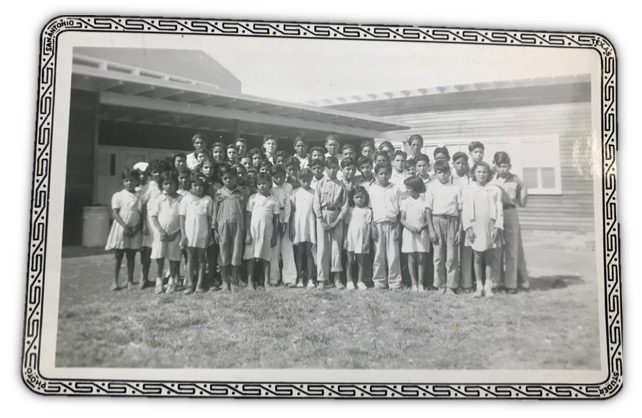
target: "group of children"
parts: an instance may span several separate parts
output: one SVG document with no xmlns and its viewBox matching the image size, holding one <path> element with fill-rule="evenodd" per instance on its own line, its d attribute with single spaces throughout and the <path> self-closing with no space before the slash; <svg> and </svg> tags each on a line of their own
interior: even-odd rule
<svg viewBox="0 0 642 418">
<path fill-rule="evenodd" d="M 245 281 L 252 290 L 258 285 L 317 288 L 378 289 L 401 289 L 406 281 L 413 291 L 437 290 L 444 295 L 474 292 L 474 296 L 490 296 L 500 288 L 511 294 L 529 287 L 516 207 L 526 205 L 526 189 L 518 177 L 510 172 L 510 158 L 506 152 L 496 152 L 491 165 L 484 161 L 484 144 L 471 142 L 468 153 L 457 152 L 451 157 L 446 147 L 436 147 L 432 160 L 422 152 L 423 137 L 413 134 L 408 140 L 410 156 L 385 140 L 376 148 L 374 141 L 363 141 L 358 152 L 350 143 L 341 146 L 336 135 L 327 136 L 324 147 L 309 147 L 303 136 L 294 139 L 294 156 L 278 149 L 276 137 L 265 135 L 262 149 L 249 149 L 243 137 L 228 145 L 218 142 L 209 147 L 205 135 L 198 133 L 192 137 L 194 153 L 175 153 L 166 161 L 141 162 L 123 176 L 123 189 L 112 196 L 113 223 L 105 248 L 116 253 L 112 290 L 120 289 L 118 278 L 123 258 L 127 261 L 127 287 L 133 287 L 134 255 L 140 250 L 142 271 L 139 287 L 147 287 L 151 260 L 156 262 L 155 292 L 160 293 L 183 289 L 186 294 L 223 286 L 229 290 Z M 179 280 L 181 259 L 185 259 L 184 281 Z M 166 273 L 165 258 L 170 264 Z"/>
</svg>

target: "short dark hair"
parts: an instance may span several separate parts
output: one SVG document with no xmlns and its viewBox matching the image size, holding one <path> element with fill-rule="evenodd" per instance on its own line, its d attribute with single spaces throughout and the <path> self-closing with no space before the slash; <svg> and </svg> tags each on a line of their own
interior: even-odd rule
<svg viewBox="0 0 642 418">
<path fill-rule="evenodd" d="M 130 170 L 123 170 L 121 173 L 121 178 L 123 181 L 127 179 L 134 180 L 132 181 L 138 182 L 140 173 L 142 173 L 138 170 L 136 169 L 132 169 Z"/>
<path fill-rule="evenodd" d="M 369 139 L 362 141 L 360 144 L 360 149 L 362 149 L 368 146 L 373 148 L 374 151 L 376 149 L 374 141 L 370 139 Z"/>
<path fill-rule="evenodd" d="M 448 150 L 445 146 L 441 146 L 434 149 L 433 155 L 435 158 L 437 154 L 445 154 L 448 160 L 450 159 L 450 155 Z"/>
<path fill-rule="evenodd" d="M 452 160 L 453 162 L 461 158 L 463 158 L 467 161 L 468 159 L 468 155 L 465 153 L 460 151 L 453 153 Z"/>
<path fill-rule="evenodd" d="M 335 165 L 339 166 L 339 162 L 337 158 L 332 156 L 327 158 L 326 157 L 324 164 L 325 167 L 329 167 L 331 165 Z"/>
<path fill-rule="evenodd" d="M 427 163 L 428 164 L 430 164 L 430 160 L 428 156 L 425 154 L 419 154 L 415 159 L 416 162 L 421 161 L 423 161 Z"/>
<path fill-rule="evenodd" d="M 299 135 L 295 137 L 293 141 L 293 147 L 295 147 L 296 146 L 298 142 L 303 142 L 306 147 L 306 149 L 308 145 L 306 140 L 303 135 Z"/>
<path fill-rule="evenodd" d="M 288 158 L 285 165 L 286 169 L 288 167 L 296 167 L 297 169 L 300 168 L 300 163 L 299 159 L 294 156 L 292 156 Z"/>
<path fill-rule="evenodd" d="M 315 166 L 319 166 L 324 167 L 324 161 L 323 159 L 315 158 L 310 161 L 308 166 L 311 168 Z"/>
<path fill-rule="evenodd" d="M 336 134 L 330 134 L 328 135 L 327 135 L 324 142 L 327 144 L 328 141 L 333 139 L 339 143 L 340 142 Z"/>
<path fill-rule="evenodd" d="M 472 141 L 468 146 L 469 153 L 476 149 L 481 148 L 482 150 L 482 152 L 485 148 L 483 144 L 481 142 L 477 141 Z"/>
<path fill-rule="evenodd" d="M 417 160 L 413 158 L 411 158 L 406 160 L 406 167 L 415 167 L 417 162 Z"/>
<path fill-rule="evenodd" d="M 162 173 L 161 177 L 161 181 L 162 183 L 166 182 L 170 183 L 168 182 L 174 183 L 178 188 L 178 177 L 175 171 L 166 171 Z"/>
<path fill-rule="evenodd" d="M 341 161 L 340 166 L 343 169 L 350 165 L 355 167 L 356 169 L 356 163 L 354 158 L 348 157 L 346 158 L 345 158 Z"/>
<path fill-rule="evenodd" d="M 418 176 L 409 176 L 411 177 L 407 177 L 404 181 L 404 185 L 413 190 L 419 193 L 425 193 L 426 191 L 426 187 L 424 181 Z"/>
<path fill-rule="evenodd" d="M 511 160 L 509 154 L 504 151 L 499 151 L 494 154 L 494 156 L 493 160 L 496 165 L 505 164 L 511 164 Z"/>
<path fill-rule="evenodd" d="M 301 170 L 298 175 L 299 180 L 306 179 L 311 179 L 313 176 L 313 172 L 312 174 L 311 170 L 307 167 L 302 169 Z"/>
<path fill-rule="evenodd" d="M 387 146 L 388 147 L 394 149 L 394 147 L 390 141 L 382 141 L 379 145 L 378 149 L 381 150 L 382 150 L 382 148 Z"/>
<path fill-rule="evenodd" d="M 471 171 L 471 175 L 474 180 L 474 173 L 479 166 L 482 166 L 486 168 L 489 174 L 488 181 L 492 180 L 493 174 L 493 172 L 490 167 L 489 164 L 483 161 L 479 161 L 474 164 Z"/>
<path fill-rule="evenodd" d="M 272 178 L 270 174 L 268 173 L 263 173 L 259 172 L 256 177 L 256 182 L 258 185 L 259 181 L 260 181 L 264 182 L 268 184 L 271 189 L 272 185 Z"/>
<path fill-rule="evenodd" d="M 387 163 L 377 163 L 374 168 L 374 170 L 375 174 L 379 172 L 381 169 L 385 169 L 390 173 L 392 172 L 392 168 L 390 164 L 386 162 Z"/>
<path fill-rule="evenodd" d="M 194 134 L 191 139 L 192 144 L 194 144 L 197 139 L 200 139 L 204 141 L 207 147 L 207 145 L 208 139 L 205 133 L 201 132 L 198 132 Z"/>
<path fill-rule="evenodd" d="M 357 165 L 360 166 L 364 164 L 368 164 L 372 167 L 373 163 L 371 159 L 367 157 L 363 156 L 360 156 L 357 161 Z"/>
<path fill-rule="evenodd" d="M 393 158 L 396 158 L 398 156 L 402 156 L 404 160 L 407 159 L 407 153 L 404 151 L 400 150 L 396 150 Z"/>
<path fill-rule="evenodd" d="M 407 140 L 407 144 L 409 145 L 415 140 L 420 140 L 422 147 L 424 143 L 424 140 L 422 136 L 418 134 L 412 134 Z"/>
<path fill-rule="evenodd" d="M 376 162 L 377 157 L 381 156 L 385 157 L 386 161 L 388 161 L 391 159 L 386 151 L 380 151 L 382 150 L 378 151 L 374 154 L 374 159 Z"/>
<path fill-rule="evenodd" d="M 282 167 L 278 165 L 275 165 L 271 167 L 270 172 L 271 177 L 284 176 L 286 175 L 285 169 Z"/>
<path fill-rule="evenodd" d="M 347 143 L 343 145 L 342 145 L 340 149 L 342 154 L 345 149 L 350 149 L 354 152 L 356 153 L 356 149 L 355 148 L 352 144 Z"/>
<path fill-rule="evenodd" d="M 439 171 L 446 172 L 450 172 L 450 166 L 447 161 L 441 160 L 437 160 L 434 164 L 434 170 L 435 172 Z"/>
</svg>

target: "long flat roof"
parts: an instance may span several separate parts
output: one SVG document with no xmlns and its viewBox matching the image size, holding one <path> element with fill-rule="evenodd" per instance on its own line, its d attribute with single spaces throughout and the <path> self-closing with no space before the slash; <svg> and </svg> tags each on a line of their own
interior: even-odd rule
<svg viewBox="0 0 642 418">
<path fill-rule="evenodd" d="M 404 130 L 410 127 L 386 121 L 382 118 L 346 111 L 292 103 L 223 90 L 216 85 L 122 64 L 74 53 L 72 75 L 72 88 L 100 93 L 100 104 L 107 109 L 126 108 L 124 118 L 131 122 L 151 122 L 177 124 L 183 115 L 189 120 L 198 119 L 197 124 L 191 121 L 191 125 L 203 124 L 203 119 L 233 119 L 250 123 L 283 126 L 305 130 L 332 132 L 357 137 L 380 137 L 383 132 Z"/>
</svg>

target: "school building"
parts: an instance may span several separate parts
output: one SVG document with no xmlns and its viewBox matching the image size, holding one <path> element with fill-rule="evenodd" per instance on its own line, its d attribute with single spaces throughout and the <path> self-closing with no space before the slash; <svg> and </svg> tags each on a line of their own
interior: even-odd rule
<svg viewBox="0 0 642 418">
<path fill-rule="evenodd" d="M 481 141 L 486 147 L 484 160 L 490 163 L 495 152 L 501 150 L 508 152 L 512 159 L 513 171 L 524 180 L 529 189 L 528 206 L 520 211 L 520 221 L 524 230 L 562 231 L 592 233 L 594 229 L 592 158 L 593 142 L 591 116 L 591 77 L 587 74 L 550 78 L 502 81 L 431 88 L 421 88 L 321 100 L 308 103 L 336 110 L 348 111 L 385 119 L 390 122 L 410 126 L 409 130 L 389 133 L 388 137 L 396 135 L 395 147 L 405 147 L 404 141 L 412 134 L 422 134 L 425 143 L 424 151 L 431 159 L 434 148 L 441 144 L 446 145 L 452 155 L 456 151 L 468 152 L 467 145 L 472 141 Z"/>
<path fill-rule="evenodd" d="M 176 151 L 192 152 L 191 136 L 198 131 L 206 133 L 210 141 L 229 143 L 238 136 L 246 138 L 250 147 L 260 146 L 264 134 L 276 135 L 281 149 L 292 150 L 292 139 L 302 133 L 312 142 L 321 143 L 329 133 L 337 133 L 344 142 L 359 143 L 365 139 L 386 138 L 388 131 L 405 131 L 408 126 L 379 117 L 331 108 L 285 102 L 243 94 L 241 80 L 206 53 L 198 50 L 107 48 L 75 48 L 73 54 L 64 221 L 63 245 L 81 244 L 83 207 L 110 204 L 111 195 L 122 188 L 120 173 L 137 162 L 166 157 Z"/>
</svg>

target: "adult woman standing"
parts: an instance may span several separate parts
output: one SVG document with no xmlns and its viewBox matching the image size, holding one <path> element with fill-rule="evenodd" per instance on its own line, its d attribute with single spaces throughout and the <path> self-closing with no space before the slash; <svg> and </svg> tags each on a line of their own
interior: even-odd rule
<svg viewBox="0 0 642 418">
<path fill-rule="evenodd" d="M 201 151 L 207 150 L 208 146 L 207 142 L 207 138 L 205 134 L 200 132 L 195 133 L 191 140 L 195 151 L 187 155 L 186 163 L 188 168 L 193 171 L 197 167 L 199 163 L 196 157 L 197 153 Z"/>
<path fill-rule="evenodd" d="M 421 152 L 424 144 L 424 140 L 422 136 L 418 134 L 413 134 L 407 139 L 407 143 L 410 150 L 407 156 L 407 159 L 413 159 L 416 161 L 423 153 Z"/>
</svg>

